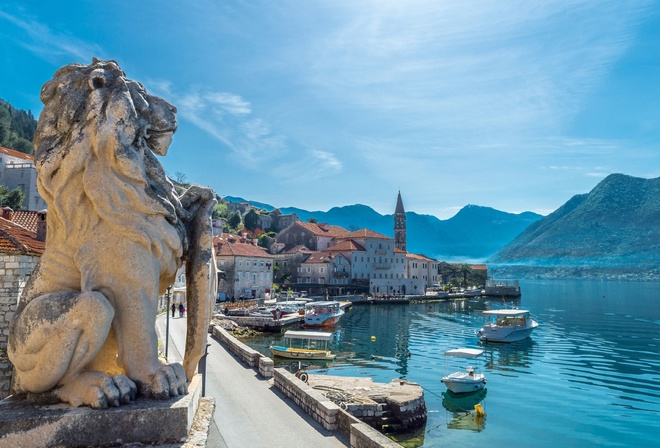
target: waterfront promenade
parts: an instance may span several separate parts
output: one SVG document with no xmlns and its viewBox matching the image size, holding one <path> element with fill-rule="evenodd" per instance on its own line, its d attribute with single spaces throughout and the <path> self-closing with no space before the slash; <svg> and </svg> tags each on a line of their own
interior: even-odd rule
<svg viewBox="0 0 660 448">
<path fill-rule="evenodd" d="M 328 431 L 308 416 L 294 403 L 286 398 L 273 384 L 273 380 L 266 380 L 260 377 L 256 371 L 240 362 L 218 342 L 209 336 L 207 363 L 206 396 L 213 396 L 217 402 L 207 446 L 215 448 L 287 448 L 294 447 L 335 448 L 348 446 L 348 439 L 338 431 Z M 185 346 L 186 318 L 173 318 L 169 317 L 170 338 L 168 352 L 168 361 L 181 361 Z M 156 321 L 160 340 L 165 344 L 166 324 L 166 315 L 162 314 Z"/>
</svg>

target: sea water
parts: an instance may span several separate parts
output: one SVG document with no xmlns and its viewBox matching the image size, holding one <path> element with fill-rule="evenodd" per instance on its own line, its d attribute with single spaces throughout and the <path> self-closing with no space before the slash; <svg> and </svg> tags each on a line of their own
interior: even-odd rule
<svg viewBox="0 0 660 448">
<path fill-rule="evenodd" d="M 508 446 L 545 447 L 627 447 L 660 446 L 660 284 L 651 282 L 558 281 L 521 281 L 522 297 L 514 300 L 493 297 L 401 305 L 397 304 L 353 306 L 334 329 L 331 350 L 338 355 L 335 361 L 312 373 L 342 376 L 368 376 L 381 383 L 400 377 L 423 386 L 428 415 L 426 426 L 413 434 L 395 437 L 405 447 L 503 447 Z M 480 342 L 475 334 L 483 322 L 481 310 L 510 307 L 529 309 L 540 323 L 530 339 L 510 344 Z M 479 347 L 485 350 L 483 360 L 474 362 L 487 376 L 486 391 L 465 397 L 450 396 L 440 381 L 443 374 L 457 369 L 442 356 L 446 350 L 460 347 Z M 270 335 L 247 342 L 269 356 L 268 345 L 279 340 L 280 336 Z M 478 418 L 473 408 L 479 402 L 486 413 L 485 418 Z"/>
</svg>

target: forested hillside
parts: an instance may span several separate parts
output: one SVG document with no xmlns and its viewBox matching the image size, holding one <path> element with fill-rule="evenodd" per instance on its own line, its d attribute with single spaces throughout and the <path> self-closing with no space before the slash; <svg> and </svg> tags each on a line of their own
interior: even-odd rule
<svg viewBox="0 0 660 448">
<path fill-rule="evenodd" d="M 30 154 L 34 154 L 33 140 L 37 122 L 31 111 L 18 110 L 6 101 L 0 99 L 0 146 L 1 146 L 25 153 Z"/>
<path fill-rule="evenodd" d="M 613 277 L 636 274 L 638 278 L 647 278 L 660 276 L 660 178 L 646 179 L 619 174 L 612 174 L 599 183 L 590 193 L 575 196 L 553 213 L 531 225 L 515 239 L 489 259 L 490 263 L 500 265 L 515 276 L 519 277 L 531 274 L 559 277 L 586 275 L 583 271 L 587 269 L 607 272 Z"/>
</svg>

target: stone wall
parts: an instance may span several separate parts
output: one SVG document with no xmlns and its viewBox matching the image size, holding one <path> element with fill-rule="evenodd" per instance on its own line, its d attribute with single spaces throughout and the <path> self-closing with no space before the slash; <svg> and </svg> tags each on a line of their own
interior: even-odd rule
<svg viewBox="0 0 660 448">
<path fill-rule="evenodd" d="M 211 331 L 212 336 L 222 343 L 227 349 L 233 353 L 249 366 L 253 368 L 257 368 L 260 374 L 265 378 L 269 378 L 273 377 L 274 364 L 273 360 L 265 356 L 244 344 L 230 334 L 224 329 L 211 323 L 212 328 Z"/>
<path fill-rule="evenodd" d="M 284 369 L 279 368 L 274 371 L 275 386 L 291 399 L 309 415 L 326 429 L 331 430 L 338 430 L 337 415 L 340 409 L 336 404 L 289 372 Z"/>
<path fill-rule="evenodd" d="M 319 392 L 284 369 L 277 368 L 274 372 L 275 385 L 288 397 L 325 428 L 329 430 L 337 430 L 349 436 L 351 448 L 400 448 L 400 445 L 342 409 Z"/>
<path fill-rule="evenodd" d="M 24 287 L 39 259 L 39 256 L 27 255 L 15 253 L 0 253 L 0 400 L 8 396 L 11 382 L 12 366 L 7 356 L 7 346 L 9 330 L 9 324 L 15 312 L 18 301 Z"/>
<path fill-rule="evenodd" d="M 334 403 L 305 383 L 284 369 L 274 369 L 274 364 L 272 360 L 244 344 L 235 338 L 225 330 L 217 325 L 211 324 L 211 335 L 244 362 L 254 368 L 258 368 L 260 374 L 266 378 L 274 378 L 274 385 L 325 428 L 329 430 L 337 430 L 350 437 L 351 448 L 400 448 L 401 446 L 342 409 Z"/>
</svg>

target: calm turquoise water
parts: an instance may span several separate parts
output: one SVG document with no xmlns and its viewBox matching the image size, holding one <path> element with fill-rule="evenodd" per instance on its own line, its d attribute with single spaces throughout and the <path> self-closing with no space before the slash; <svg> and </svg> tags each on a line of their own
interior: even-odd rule
<svg viewBox="0 0 660 448">
<path fill-rule="evenodd" d="M 334 331 L 333 351 L 339 356 L 320 373 L 343 376 L 368 376 L 381 383 L 402 377 L 424 387 L 428 416 L 426 427 L 407 442 L 405 446 L 444 447 L 448 446 L 477 447 L 523 446 L 530 447 L 635 447 L 658 446 L 660 439 L 660 284 L 580 281 L 521 281 L 523 297 L 505 304 L 532 310 L 540 325 L 530 339 L 512 344 L 479 343 L 474 331 L 480 327 L 482 310 L 504 307 L 500 299 L 487 299 L 402 305 L 356 306 L 345 315 Z M 445 369 L 443 351 L 460 346 L 485 348 L 484 371 L 488 380 L 485 397 L 470 397 L 456 401 L 442 397 L 446 390 L 440 379 Z M 456 411 L 472 408 L 480 400 L 487 415 L 484 421 L 478 423 L 472 415 Z M 268 355 L 268 345 L 279 337 L 271 335 L 247 343 Z"/>
</svg>

